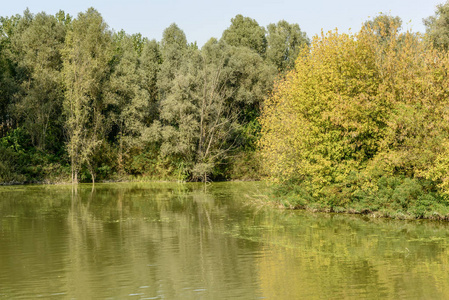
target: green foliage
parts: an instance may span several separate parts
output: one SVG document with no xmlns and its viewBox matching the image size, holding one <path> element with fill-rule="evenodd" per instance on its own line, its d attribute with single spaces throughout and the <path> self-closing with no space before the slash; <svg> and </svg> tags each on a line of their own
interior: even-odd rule
<svg viewBox="0 0 449 300">
<path fill-rule="evenodd" d="M 161 72 L 167 66 L 164 61 L 161 66 L 158 82 L 161 92 L 160 97 L 160 122 L 153 123 L 153 132 L 158 132 L 154 140 L 160 144 L 161 156 L 176 161 L 183 161 L 192 179 L 206 181 L 215 173 L 219 164 L 225 159 L 231 150 L 249 143 L 240 138 L 241 128 L 249 122 L 254 121 L 258 114 L 258 107 L 268 90 L 274 74 L 274 68 L 265 65 L 261 56 L 248 48 L 231 46 L 224 42 L 212 39 L 200 50 L 193 48 L 179 48 L 179 60 L 172 61 L 178 68 L 169 72 Z M 173 50 L 173 46 L 166 42 L 164 48 L 161 48 L 163 58 L 168 57 L 164 52 L 166 48 Z"/>
<path fill-rule="evenodd" d="M 29 142 L 29 138 L 26 134 L 26 131 L 22 128 L 16 128 L 16 129 L 9 131 L 8 134 L 0 139 L 0 144 L 2 147 L 11 149 L 15 152 L 19 153 L 23 153 L 25 151 L 30 148 Z"/>
<path fill-rule="evenodd" d="M 145 139 L 144 134 L 147 123 L 152 121 L 156 114 L 154 105 L 157 99 L 157 79 L 156 75 L 159 67 L 159 54 L 157 44 L 153 41 L 151 42 L 139 39 L 136 43 L 136 36 L 128 36 L 121 33 L 119 38 L 117 38 L 116 63 L 114 64 L 112 73 L 109 78 L 107 93 L 108 102 L 112 104 L 113 109 L 109 113 L 108 119 L 113 123 L 117 131 L 117 142 L 119 151 L 118 156 L 118 166 L 120 174 L 124 172 L 123 160 L 128 156 L 130 150 L 135 147 L 143 147 Z"/>
<path fill-rule="evenodd" d="M 33 14 L 26 10 L 23 14 L 0 20 L 0 135 L 16 158 L 14 171 L 25 175 L 25 181 L 47 180 L 50 170 L 64 178 L 70 165 L 73 182 L 91 180 L 123 179 L 128 175 L 181 180 L 207 180 L 239 177 L 233 170 L 242 170 L 241 178 L 256 178 L 257 165 L 253 156 L 260 133 L 259 117 L 261 104 L 270 91 L 279 66 L 290 65 L 304 35 L 298 25 L 279 22 L 267 37 L 265 30 L 252 19 L 238 15 L 234 18 L 220 41 L 212 39 L 200 49 L 196 42 L 189 43 L 183 31 L 174 23 L 164 30 L 161 42 L 147 39 L 140 34 L 128 35 L 124 30 L 113 34 L 97 11 L 92 8 L 74 18 L 60 10 L 54 17 L 43 13 Z M 281 58 L 279 53 L 289 53 Z"/>
<path fill-rule="evenodd" d="M 20 166 L 20 158 L 25 152 L 27 146 L 26 143 L 27 139 L 24 134 L 24 130 L 19 128 L 10 132 L 4 137 L 0 138 L 0 182 L 10 183 L 11 182 L 20 182 L 26 179 L 21 173 Z"/>
<path fill-rule="evenodd" d="M 231 20 L 231 24 L 229 28 L 224 31 L 221 39 L 229 45 L 239 47 L 245 47 L 250 49 L 262 56 L 264 56 L 267 48 L 267 40 L 265 34 L 265 29 L 258 24 L 256 20 L 238 14 Z"/>
<path fill-rule="evenodd" d="M 224 168 L 221 172 L 227 179 L 232 180 L 240 180 L 247 181 L 260 180 L 262 176 L 260 168 L 260 158 L 258 152 L 252 151 L 237 151 L 228 157 L 224 164 Z"/>
<path fill-rule="evenodd" d="M 276 24 L 269 24 L 267 27 L 268 32 L 267 39 L 267 59 L 276 66 L 281 73 L 294 67 L 294 63 L 302 47 L 310 44 L 309 40 L 304 32 L 302 32 L 298 24 L 290 24 L 283 19 Z"/>
<path fill-rule="evenodd" d="M 160 43 L 160 47 L 162 62 L 158 78 L 158 85 L 162 97 L 165 97 L 165 95 L 171 88 L 171 82 L 174 78 L 176 70 L 179 68 L 184 56 L 186 53 L 188 48 L 187 44 L 187 40 L 184 32 L 174 23 L 164 30 L 162 39 Z"/>
<path fill-rule="evenodd" d="M 158 149 L 152 148 L 150 147 L 140 151 L 131 158 L 131 162 L 129 165 L 128 174 L 134 175 L 138 178 L 153 180 L 169 180 L 183 182 L 189 180 L 189 171 L 186 165 L 183 161 L 176 161 L 165 158 L 159 155 Z"/>
<path fill-rule="evenodd" d="M 92 159 L 102 142 L 102 137 L 107 131 L 107 124 L 102 113 L 107 105 L 108 99 L 102 97 L 106 79 L 109 73 L 112 56 L 112 41 L 111 34 L 99 13 L 92 8 L 85 13 L 80 13 L 77 19 L 73 20 L 71 28 L 67 35 L 63 55 L 65 92 L 64 104 L 65 126 L 68 137 L 67 149 L 71 160 L 72 172 L 72 182 L 78 182 L 78 173 L 84 163 L 88 168 L 94 182 L 96 162 Z"/>
<path fill-rule="evenodd" d="M 3 145 L 0 145 L 0 182 L 5 183 L 23 182 L 25 179 L 24 175 L 20 174 L 19 169 L 17 165 L 17 153 L 12 150 L 14 149 L 4 147 Z"/>
<path fill-rule="evenodd" d="M 389 15 L 386 15 L 381 13 L 381 14 L 377 16 L 372 20 L 365 22 L 365 26 L 370 28 L 374 34 L 381 38 L 389 37 L 397 35 L 401 28 L 402 24 L 402 20 L 398 16 L 394 17 Z"/>
<path fill-rule="evenodd" d="M 11 110 L 18 120 L 22 120 L 22 125 L 30 135 L 32 144 L 39 149 L 55 149 L 56 145 L 51 143 L 60 137 L 60 131 L 50 129 L 60 127 L 62 122 L 61 117 L 63 91 L 61 90 L 62 80 L 61 72 L 62 66 L 61 51 L 64 45 L 66 27 L 53 16 L 41 13 L 34 16 L 30 14 L 28 18 L 23 18 L 18 25 L 22 30 L 13 35 L 11 39 L 11 59 L 18 62 L 15 69 L 23 73 L 20 82 L 19 89 L 15 94 Z"/>
<path fill-rule="evenodd" d="M 426 27 L 426 31 L 428 39 L 433 43 L 435 47 L 447 50 L 449 49 L 449 2 L 445 2 L 447 3 L 437 5 L 435 15 L 427 18 L 422 21 Z"/>
<path fill-rule="evenodd" d="M 30 142 L 30 137 L 22 127 L 11 131 L 4 137 L 0 139 L 0 182 L 4 182 L 8 183 L 13 182 L 17 183 L 24 182 L 66 182 L 68 179 L 68 171 L 64 164 L 63 157 L 59 157 L 36 149 Z"/>
</svg>

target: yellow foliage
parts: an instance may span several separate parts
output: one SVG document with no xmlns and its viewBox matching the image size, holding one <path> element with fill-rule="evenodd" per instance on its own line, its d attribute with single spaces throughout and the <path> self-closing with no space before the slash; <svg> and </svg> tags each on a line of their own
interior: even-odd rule
<svg viewBox="0 0 449 300">
<path fill-rule="evenodd" d="M 442 172 L 449 178 L 448 167 L 438 173 L 434 171 L 436 160 L 447 149 L 442 142 L 449 138 L 448 72 L 449 62 L 447 53 L 435 50 L 418 35 L 410 33 L 400 34 L 393 30 L 381 36 L 368 27 L 355 34 L 341 34 L 335 31 L 314 38 L 309 48 L 304 48 L 297 59 L 295 67 L 282 81 L 278 82 L 271 96 L 266 100 L 260 120 L 262 126 L 261 153 L 264 160 L 263 167 L 272 180 L 279 182 L 293 181 L 307 184 L 312 195 L 319 194 L 327 186 L 335 184 L 345 186 L 350 183 L 349 176 L 353 174 L 362 174 L 366 181 L 379 174 L 400 175 L 417 178 L 426 177 L 439 181 L 443 176 L 432 176 Z"/>
</svg>

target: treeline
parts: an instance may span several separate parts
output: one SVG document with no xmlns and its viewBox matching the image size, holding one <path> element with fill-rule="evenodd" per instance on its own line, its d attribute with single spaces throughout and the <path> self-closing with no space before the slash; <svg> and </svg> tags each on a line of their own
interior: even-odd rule
<svg viewBox="0 0 449 300">
<path fill-rule="evenodd" d="M 383 15 L 365 24 L 359 32 L 354 34 L 342 34 L 335 31 L 315 37 L 309 46 L 300 52 L 294 69 L 278 82 L 271 97 L 267 100 L 261 117 L 262 137 L 260 141 L 264 168 L 271 178 L 280 184 L 279 192 L 286 206 L 294 208 L 303 207 L 331 211 L 377 212 L 384 215 L 449 218 L 449 55 L 447 51 L 449 43 L 449 2 L 437 7 L 436 15 L 425 20 L 428 34 L 422 35 L 411 32 L 400 33 L 400 18 Z"/>
<path fill-rule="evenodd" d="M 54 15 L 43 13 L 32 14 L 27 9 L 22 15 L 0 18 L 0 182 L 73 181 L 118 180 L 130 175 L 161 179 L 196 180 L 227 179 L 257 177 L 257 161 L 254 157 L 260 133 L 259 116 L 262 103 L 272 90 L 274 80 L 292 68 L 301 48 L 309 44 L 308 38 L 298 25 L 283 21 L 268 25 L 266 29 L 250 18 L 237 15 L 219 39 L 211 38 L 201 49 L 194 43 L 188 43 L 184 32 L 174 23 L 164 30 L 162 41 L 151 40 L 139 34 L 130 35 L 123 31 L 113 33 L 96 9 L 91 8 L 75 18 L 61 11 Z"/>
</svg>

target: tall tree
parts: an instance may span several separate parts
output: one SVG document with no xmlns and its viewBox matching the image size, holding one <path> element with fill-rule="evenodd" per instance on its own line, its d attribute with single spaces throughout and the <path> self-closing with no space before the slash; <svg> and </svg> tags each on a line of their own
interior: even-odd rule
<svg viewBox="0 0 449 300">
<path fill-rule="evenodd" d="M 249 121 L 257 117 L 258 106 L 267 92 L 273 68 L 266 67 L 261 56 L 249 48 L 231 46 L 222 40 L 219 42 L 212 38 L 201 50 L 191 47 L 187 48 L 184 52 L 178 68 L 174 71 L 172 79 L 169 83 L 170 89 L 166 91 L 160 102 L 160 123 L 154 123 L 159 125 L 161 155 L 182 164 L 191 179 L 207 181 L 219 165 L 228 155 L 230 150 L 234 150 L 242 145 L 241 128 Z"/>
<path fill-rule="evenodd" d="M 158 118 L 158 114 L 157 107 L 159 99 L 159 89 L 157 84 L 162 61 L 160 48 L 158 43 L 154 40 L 149 41 L 145 40 L 142 46 L 142 50 L 139 59 L 139 71 L 141 75 L 141 87 L 148 92 L 149 96 L 149 110 L 146 116 L 145 122 L 147 126 L 148 125 Z"/>
<path fill-rule="evenodd" d="M 231 19 L 231 23 L 230 27 L 225 30 L 222 35 L 222 39 L 228 44 L 232 46 L 238 46 L 247 47 L 253 50 L 260 55 L 263 56 L 265 55 L 267 48 L 267 40 L 265 34 L 265 29 L 258 24 L 256 20 L 238 14 L 238 15 Z"/>
<path fill-rule="evenodd" d="M 159 55 L 157 45 L 155 41 L 149 41 L 138 36 L 122 35 L 119 39 L 120 34 L 116 35 L 117 51 L 116 64 L 109 80 L 109 90 L 108 97 L 115 108 L 112 116 L 115 124 L 118 130 L 118 164 L 120 173 L 124 173 L 124 164 L 123 160 L 128 156 L 130 150 L 134 147 L 141 147 L 144 141 L 143 137 L 146 127 L 156 114 L 154 111 L 157 94 L 156 82 L 159 63 Z"/>
<path fill-rule="evenodd" d="M 400 30 L 402 25 L 402 21 L 399 16 L 394 17 L 390 15 L 383 14 L 381 13 L 372 20 L 365 22 L 364 26 L 369 28 L 379 37 L 383 38 L 394 37 Z"/>
<path fill-rule="evenodd" d="M 267 59 L 271 62 L 276 65 L 279 71 L 283 72 L 294 67 L 294 63 L 302 47 L 309 44 L 309 40 L 305 32 L 302 32 L 298 24 L 291 24 L 284 20 L 282 20 L 275 24 L 269 24 L 267 27 L 268 32 L 267 39 Z"/>
<path fill-rule="evenodd" d="M 20 35 L 21 32 L 27 28 L 32 18 L 32 14 L 26 9 L 23 16 L 17 15 L 9 17 L 0 17 L 0 49 L 1 53 L 0 62 L 1 66 L 0 97 L 0 111 L 2 120 L 1 131 L 3 136 L 11 129 L 17 127 L 18 121 L 13 112 L 13 108 L 16 97 L 15 96 L 20 90 L 20 83 L 27 78 L 26 74 L 27 73 L 17 67 L 17 58 L 19 53 L 13 51 L 12 41 L 16 35 Z"/>
<path fill-rule="evenodd" d="M 106 130 L 102 113 L 107 104 L 106 100 L 103 96 L 103 88 L 110 71 L 110 63 L 113 55 L 111 33 L 100 14 L 94 8 L 90 8 L 84 13 L 80 13 L 72 23 L 72 27 L 67 35 L 63 58 L 64 64 L 64 80 L 66 89 L 64 103 L 64 111 L 66 119 L 66 130 L 68 139 L 67 148 L 71 160 L 72 172 L 72 181 L 77 183 L 80 169 L 84 163 L 91 174 L 93 182 L 95 179 L 95 163 L 93 159 L 95 153 L 102 142 L 103 136 Z"/>
<path fill-rule="evenodd" d="M 212 38 L 201 50 L 196 81 L 198 86 L 194 92 L 197 99 L 198 123 L 197 144 L 194 164 L 192 170 L 192 178 L 207 181 L 209 177 L 223 161 L 227 159 L 234 150 L 243 146 L 237 141 L 241 138 L 242 128 L 247 123 L 248 111 L 252 111 L 262 98 L 258 90 L 264 83 L 262 78 L 264 73 L 262 58 L 251 50 L 247 48 L 230 46 L 223 41 L 218 42 Z M 250 68 L 242 68 L 243 65 Z"/>
<path fill-rule="evenodd" d="M 14 35 L 11 42 L 14 59 L 17 63 L 17 68 L 26 73 L 26 77 L 21 83 L 19 92 L 16 96 L 16 102 L 14 106 L 14 110 L 18 118 L 22 120 L 22 125 L 30 135 L 32 143 L 37 148 L 45 150 L 48 142 L 57 140 L 61 135 L 57 136 L 60 127 L 63 92 L 61 88 L 62 82 L 62 62 L 61 51 L 63 47 L 66 33 L 66 26 L 55 17 L 44 13 L 40 13 L 32 17 L 28 25 L 19 33 Z M 63 15 L 64 11 L 59 13 Z"/>
<path fill-rule="evenodd" d="M 188 49 L 187 39 L 184 32 L 174 23 L 164 30 L 162 39 L 160 43 L 160 46 L 162 62 L 160 71 L 160 75 L 158 78 L 158 86 L 161 93 L 161 97 L 165 97 L 165 93 L 170 90 L 172 86 L 171 82 L 174 78 L 176 70 L 179 68 L 183 60 L 183 58 Z"/>
<path fill-rule="evenodd" d="M 437 5 L 435 15 L 430 16 L 422 21 L 426 27 L 426 31 L 427 35 L 430 40 L 436 47 L 441 48 L 447 50 L 449 49 L 449 1 L 445 2 L 447 3 Z"/>
</svg>

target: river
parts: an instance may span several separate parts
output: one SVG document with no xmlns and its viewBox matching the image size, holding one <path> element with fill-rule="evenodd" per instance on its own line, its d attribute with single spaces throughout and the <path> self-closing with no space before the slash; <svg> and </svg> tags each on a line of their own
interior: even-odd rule
<svg viewBox="0 0 449 300">
<path fill-rule="evenodd" d="M 125 183 L 80 185 L 74 190 L 71 185 L 51 186 L 0 186 L 0 299 L 27 299 L 31 298 L 58 299 L 348 299 L 443 299 L 449 297 L 449 225 L 444 222 L 375 219 L 363 216 L 314 213 L 299 211 L 286 211 L 263 206 L 254 201 L 266 194 L 267 187 L 262 183 L 244 183 L 183 184 L 163 183 Z"/>
</svg>

